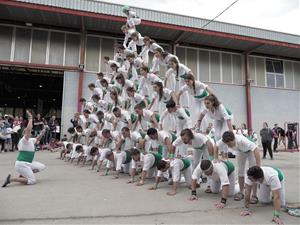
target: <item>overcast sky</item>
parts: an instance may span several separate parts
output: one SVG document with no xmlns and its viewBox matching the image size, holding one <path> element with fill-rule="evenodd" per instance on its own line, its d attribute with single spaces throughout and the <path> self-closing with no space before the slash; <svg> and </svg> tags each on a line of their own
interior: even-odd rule
<svg viewBox="0 0 300 225">
<path fill-rule="evenodd" d="M 255 27 L 300 35 L 300 17 L 299 0 L 240 0 L 216 20 L 237 24 Z M 235 0 L 100 0 L 102 1 L 138 7 L 142 8 L 151 9 L 196 17 L 208 19 L 212 19 L 213 18 L 231 4 Z"/>
</svg>

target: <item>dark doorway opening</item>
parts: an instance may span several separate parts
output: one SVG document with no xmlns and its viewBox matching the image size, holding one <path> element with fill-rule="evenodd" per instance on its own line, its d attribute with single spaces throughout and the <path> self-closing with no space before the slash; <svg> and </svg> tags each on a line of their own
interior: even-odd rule
<svg viewBox="0 0 300 225">
<path fill-rule="evenodd" d="M 26 108 L 32 110 L 35 114 L 39 113 L 46 118 L 54 115 L 59 119 L 61 116 L 62 99 L 63 87 L 63 76 L 64 72 L 62 71 L 34 68 L 30 68 L 11 66 L 0 66 L 0 110 L 1 114 L 10 114 L 16 116 L 24 116 Z"/>
</svg>

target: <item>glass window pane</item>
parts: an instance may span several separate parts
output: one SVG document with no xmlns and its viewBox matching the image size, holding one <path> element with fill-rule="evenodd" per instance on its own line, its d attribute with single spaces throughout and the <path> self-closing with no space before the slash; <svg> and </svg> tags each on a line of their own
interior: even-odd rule
<svg viewBox="0 0 300 225">
<path fill-rule="evenodd" d="M 282 61 L 273 61 L 273 62 L 275 73 L 283 73 L 283 66 Z"/>
<path fill-rule="evenodd" d="M 274 72 L 273 65 L 271 60 L 266 60 L 266 71 L 269 72 Z"/>
<path fill-rule="evenodd" d="M 284 86 L 284 79 L 283 75 L 276 75 L 276 87 L 281 88 L 285 87 Z"/>
<path fill-rule="evenodd" d="M 267 73 L 267 86 L 270 87 L 275 87 L 275 76 L 276 75 L 272 74 Z"/>
</svg>

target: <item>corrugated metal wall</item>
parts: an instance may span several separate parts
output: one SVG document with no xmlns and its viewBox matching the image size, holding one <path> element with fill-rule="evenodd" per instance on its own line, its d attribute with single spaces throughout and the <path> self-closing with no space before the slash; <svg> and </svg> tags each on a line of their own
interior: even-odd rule
<svg viewBox="0 0 300 225">
<path fill-rule="evenodd" d="M 222 32 L 229 33 L 246 36 L 291 43 L 300 44 L 300 40 L 299 36 L 295 35 L 261 29 L 249 27 L 226 23 L 220 22 L 211 22 L 205 29 Z M 121 9 L 122 5 L 101 2 L 90 0 L 18 0 L 16 1 L 52 6 L 59 7 L 78 10 L 111 15 L 118 16 L 124 16 Z M 133 8 L 142 19 L 158 22 L 189 27 L 200 28 L 209 21 L 208 20 L 169 13 L 133 7 Z"/>
</svg>

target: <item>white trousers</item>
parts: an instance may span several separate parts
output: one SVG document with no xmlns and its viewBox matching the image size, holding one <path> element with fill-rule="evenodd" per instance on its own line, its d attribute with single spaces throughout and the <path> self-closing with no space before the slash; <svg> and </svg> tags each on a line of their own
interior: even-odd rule
<svg viewBox="0 0 300 225">
<path fill-rule="evenodd" d="M 268 186 L 264 184 L 259 184 L 258 187 L 258 193 L 257 193 L 259 201 L 260 202 L 264 204 L 267 204 L 272 202 L 272 192 L 269 186 Z M 285 206 L 286 205 L 285 194 L 285 184 L 284 180 L 282 181 L 281 182 L 281 189 L 279 191 L 281 202 L 281 206 Z"/>
<path fill-rule="evenodd" d="M 229 175 L 228 179 L 229 177 L 229 183 L 230 181 L 229 188 L 229 193 L 228 195 L 229 197 L 234 195 L 235 193 L 235 173 L 234 171 Z M 220 180 L 217 181 L 212 179 L 209 179 L 209 184 L 211 185 L 211 189 L 213 193 L 219 193 L 221 189 L 222 189 Z"/>
<path fill-rule="evenodd" d="M 39 172 L 45 169 L 46 167 L 45 165 L 39 162 L 35 161 L 34 161 L 31 163 L 19 161 L 16 161 L 15 164 L 15 170 L 22 176 L 28 179 L 27 184 L 34 184 L 36 183 L 36 179 L 34 175 L 33 170 L 36 174 L 36 172 Z"/>
<path fill-rule="evenodd" d="M 240 177 L 244 177 L 245 175 L 246 161 L 248 161 L 248 167 L 246 168 L 249 168 L 256 165 L 256 161 L 254 156 L 254 152 L 252 151 L 250 151 L 246 153 L 242 152 L 238 152 L 237 158 L 238 170 L 238 176 Z"/>
</svg>

